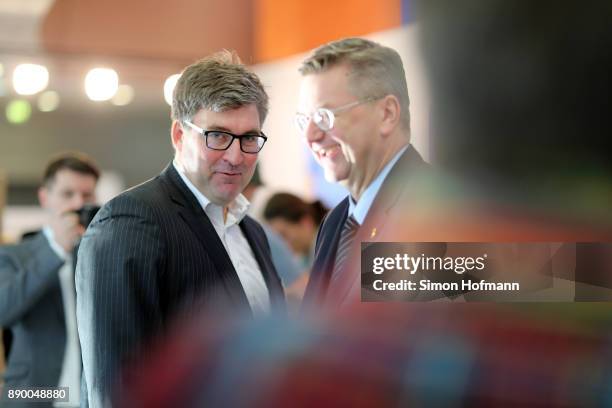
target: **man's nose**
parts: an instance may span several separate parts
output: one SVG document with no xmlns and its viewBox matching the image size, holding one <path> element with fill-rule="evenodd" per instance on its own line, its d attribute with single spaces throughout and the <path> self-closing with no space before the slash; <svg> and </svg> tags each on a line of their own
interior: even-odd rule
<svg viewBox="0 0 612 408">
<path fill-rule="evenodd" d="M 240 148 L 240 139 L 234 139 L 231 144 L 225 152 L 224 159 L 228 162 L 233 165 L 238 165 L 242 163 L 244 159 L 244 154 Z"/>
<path fill-rule="evenodd" d="M 74 209 L 78 209 L 82 208 L 85 204 L 85 199 L 84 195 L 76 193 L 72 198 L 71 203 L 71 208 Z"/>
<path fill-rule="evenodd" d="M 325 133 L 325 132 L 320 129 L 314 122 L 311 118 L 306 127 L 304 135 L 306 139 L 309 143 L 315 142 L 320 140 L 324 137 Z"/>
</svg>

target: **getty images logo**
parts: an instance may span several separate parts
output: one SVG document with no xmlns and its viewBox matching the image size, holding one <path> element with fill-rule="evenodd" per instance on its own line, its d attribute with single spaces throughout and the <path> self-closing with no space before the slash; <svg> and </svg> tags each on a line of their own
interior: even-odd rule
<svg viewBox="0 0 612 408">
<path fill-rule="evenodd" d="M 418 270 L 425 271 L 431 271 L 438 270 L 453 271 L 458 274 L 462 274 L 474 270 L 481 271 L 486 267 L 485 262 L 487 258 L 487 254 L 477 257 L 455 257 L 425 256 L 425 253 L 418 256 L 412 256 L 408 254 L 398 254 L 393 257 L 374 257 L 372 271 L 375 274 L 381 274 L 387 271 L 396 270 L 400 271 L 402 270 L 414 275 Z"/>
</svg>

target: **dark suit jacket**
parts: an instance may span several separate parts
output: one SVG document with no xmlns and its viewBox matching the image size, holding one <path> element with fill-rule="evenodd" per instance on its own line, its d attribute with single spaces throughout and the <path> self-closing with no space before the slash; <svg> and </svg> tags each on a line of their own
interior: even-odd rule
<svg viewBox="0 0 612 408">
<path fill-rule="evenodd" d="M 41 232 L 16 245 L 0 247 L 0 327 L 10 327 L 13 333 L 13 340 L 6 371 L 4 393 L 10 388 L 39 387 L 55 387 L 58 383 L 62 367 L 66 341 L 65 320 L 61 288 L 57 273 L 64 263 L 53 251 L 46 238 Z M 8 404 L 5 400 L 1 405 Z"/>
<path fill-rule="evenodd" d="M 237 274 L 227 253 L 212 224 L 173 166 L 169 165 L 159 176 L 123 193 L 105 205 L 93 220 L 82 240 L 79 251 L 76 275 L 77 289 L 77 316 L 83 359 L 84 381 L 90 407 L 100 407 L 122 391 L 125 369 L 146 357 L 148 344 L 166 331 L 178 315 L 202 305 L 220 312 L 234 311 L 251 313 L 248 301 Z M 258 223 L 247 216 L 241 221 L 240 226 L 255 255 L 270 293 L 272 309 L 284 310 L 284 297 L 282 287 L 271 260 L 269 246 L 264 232 Z"/>
<path fill-rule="evenodd" d="M 417 194 L 412 194 L 412 189 L 429 170 L 429 166 L 414 148 L 410 145 L 388 174 L 354 240 L 353 249 L 350 256 L 350 279 L 345 279 L 341 287 L 336 287 L 333 293 L 328 293 L 329 282 L 332 273 L 341 232 L 349 211 L 349 196 L 340 202 L 327 216 L 320 227 L 316 242 L 315 257 L 309 282 L 304 296 L 304 310 L 310 310 L 325 305 L 333 308 L 359 300 L 360 288 L 359 280 L 360 274 L 360 243 L 365 242 L 403 242 L 402 231 L 397 229 L 399 219 L 417 199 Z"/>
</svg>

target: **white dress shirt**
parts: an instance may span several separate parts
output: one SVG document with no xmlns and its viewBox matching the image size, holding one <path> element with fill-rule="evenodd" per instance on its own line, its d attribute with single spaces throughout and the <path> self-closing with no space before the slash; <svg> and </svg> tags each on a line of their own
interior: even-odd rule
<svg viewBox="0 0 612 408">
<path fill-rule="evenodd" d="M 249 206 L 248 200 L 241 194 L 228 205 L 227 219 L 224 221 L 224 208 L 213 203 L 197 189 L 185 175 L 179 163 L 174 160 L 173 164 L 185 184 L 194 195 L 213 225 L 227 252 L 241 283 L 254 315 L 259 316 L 268 314 L 270 310 L 270 295 L 258 263 L 250 246 L 239 225 L 246 214 Z"/>
<path fill-rule="evenodd" d="M 69 402 L 54 402 L 54 407 L 78 407 L 80 398 L 81 360 L 76 318 L 76 301 L 73 262 L 71 256 L 55 241 L 53 232 L 51 228 L 47 226 L 43 228 L 43 232 L 53 250 L 60 258 L 64 260 L 64 264 L 59 271 L 59 278 L 62 294 L 66 331 L 66 342 L 61 374 L 57 387 L 68 387 Z"/>
</svg>

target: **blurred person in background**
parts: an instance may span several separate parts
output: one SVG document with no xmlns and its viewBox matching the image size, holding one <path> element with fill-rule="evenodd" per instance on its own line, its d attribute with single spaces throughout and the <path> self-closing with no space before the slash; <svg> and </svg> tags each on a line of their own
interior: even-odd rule
<svg viewBox="0 0 612 408">
<path fill-rule="evenodd" d="M 13 336 L 6 373 L 2 404 L 9 406 L 14 403 L 5 398 L 9 390 L 37 387 L 69 387 L 69 403 L 55 403 L 56 406 L 79 406 L 79 395 L 81 372 L 81 361 L 76 322 L 73 253 L 75 246 L 85 230 L 76 211 L 95 202 L 95 190 L 99 175 L 99 171 L 91 159 L 81 154 L 73 153 L 59 156 L 50 161 L 45 170 L 42 184 L 37 193 L 41 206 L 47 212 L 48 220 L 42 231 L 30 235 L 19 244 L 0 247 L 0 326 L 11 328 Z M 36 406 L 44 406 L 44 402 Z"/>
<path fill-rule="evenodd" d="M 253 175 L 259 154 L 267 139 L 261 130 L 268 111 L 268 97 L 258 77 L 246 68 L 235 53 L 224 51 L 205 58 L 185 68 L 173 92 L 171 138 L 175 158 L 159 176 L 125 192 L 104 205 L 82 239 L 76 275 L 77 293 L 77 316 L 83 359 L 84 385 L 83 406 L 105 407 L 122 392 L 122 387 L 131 367 L 148 358 L 148 348 L 179 316 L 194 313 L 202 307 L 219 315 L 262 317 L 284 309 L 283 289 L 273 264 L 267 239 L 261 226 L 246 214 L 249 203 L 241 193 Z"/>
<path fill-rule="evenodd" d="M 314 246 L 317 232 L 320 224 L 327 211 L 321 202 L 317 201 L 311 204 L 306 203 L 297 196 L 287 193 L 276 193 L 270 197 L 264 208 L 263 215 L 270 227 L 284 239 L 290 246 L 300 266 L 301 274 L 289 291 L 297 298 L 302 299 L 304 295 L 310 276 L 314 254 Z"/>
<path fill-rule="evenodd" d="M 408 90 L 401 57 L 395 50 L 366 39 L 348 38 L 326 44 L 316 49 L 302 64 L 299 70 L 303 77 L 300 86 L 298 111 L 295 122 L 316 160 L 322 167 L 328 181 L 339 182 L 349 190 L 350 195 L 331 211 L 321 226 L 317 239 L 314 264 L 304 300 L 306 305 L 323 305 L 334 308 L 360 301 L 359 243 L 366 241 L 392 241 L 396 232 L 394 218 L 388 215 L 395 206 L 401 216 L 407 209 L 404 204 L 418 199 L 410 193 L 411 187 L 429 167 L 410 143 L 410 123 Z"/>
<path fill-rule="evenodd" d="M 267 201 L 264 211 L 264 217 L 271 227 L 285 239 L 290 245 L 295 254 L 300 258 L 302 268 L 309 270 L 312 266 L 314 255 L 314 247 L 318 230 L 323 219 L 328 210 L 323 205 L 319 200 L 312 203 L 308 203 L 304 201 L 299 197 L 290 193 L 276 193 Z"/>
</svg>

